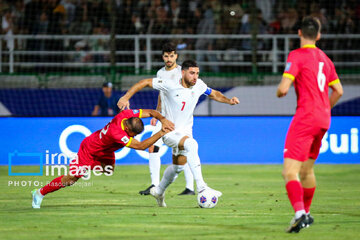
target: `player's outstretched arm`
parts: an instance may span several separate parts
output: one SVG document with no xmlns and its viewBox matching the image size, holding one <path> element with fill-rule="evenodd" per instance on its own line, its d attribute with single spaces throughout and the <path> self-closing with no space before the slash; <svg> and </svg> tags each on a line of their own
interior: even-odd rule
<svg viewBox="0 0 360 240">
<path fill-rule="evenodd" d="M 146 87 L 148 87 L 152 88 L 152 78 L 150 79 L 144 79 L 140 81 L 134 85 L 127 91 L 125 95 L 120 98 L 117 104 L 117 105 L 121 111 L 127 108 L 129 109 L 130 107 L 129 101 L 133 95 L 142 89 Z"/>
<path fill-rule="evenodd" d="M 276 92 L 277 97 L 281 98 L 282 97 L 286 96 L 288 92 L 293 81 L 289 78 L 285 77 L 282 77 L 282 79 L 277 89 L 277 94 Z"/>
<path fill-rule="evenodd" d="M 148 148 L 152 145 L 159 139 L 167 133 L 171 131 L 169 130 L 162 130 L 157 133 L 149 138 L 144 140 L 145 141 L 139 142 L 138 140 L 134 139 L 133 138 L 129 146 L 127 147 L 138 150 L 144 150 Z"/>
<path fill-rule="evenodd" d="M 214 100 L 219 102 L 228 104 L 233 105 L 239 104 L 239 99 L 237 97 L 233 97 L 230 99 L 225 96 L 219 91 L 212 89 L 210 96 L 209 94 L 210 99 Z"/>
<path fill-rule="evenodd" d="M 175 129 L 174 123 L 170 121 L 160 114 L 158 111 L 150 109 L 143 109 L 142 116 L 144 118 L 148 117 L 152 117 L 160 121 L 162 125 L 163 130 L 167 130 L 172 131 Z"/>
<path fill-rule="evenodd" d="M 161 100 L 160 95 L 159 93 L 158 100 L 156 110 L 159 112 L 161 112 Z M 155 126 L 157 121 L 157 120 L 156 118 L 152 118 L 150 122 L 151 125 Z"/>
<path fill-rule="evenodd" d="M 343 95 L 343 91 L 342 84 L 339 82 L 329 86 L 332 88 L 332 92 L 329 98 L 330 102 L 330 105 L 332 109 L 341 97 Z"/>
</svg>

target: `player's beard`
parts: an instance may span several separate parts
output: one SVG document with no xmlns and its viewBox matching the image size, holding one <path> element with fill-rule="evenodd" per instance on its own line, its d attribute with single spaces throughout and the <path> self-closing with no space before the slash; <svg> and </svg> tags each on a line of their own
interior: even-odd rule
<svg viewBox="0 0 360 240">
<path fill-rule="evenodd" d="M 195 85 L 196 83 L 196 81 L 194 82 L 190 80 L 188 78 L 187 79 L 185 75 L 184 77 L 184 81 L 187 86 L 191 86 L 190 87 Z"/>
<path fill-rule="evenodd" d="M 175 62 L 166 62 L 166 67 L 168 68 L 172 68 L 174 66 Z"/>
</svg>

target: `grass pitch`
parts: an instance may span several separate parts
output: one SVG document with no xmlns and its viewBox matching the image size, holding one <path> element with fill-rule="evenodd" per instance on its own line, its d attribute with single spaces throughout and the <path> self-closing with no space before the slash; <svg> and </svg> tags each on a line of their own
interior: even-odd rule
<svg viewBox="0 0 360 240">
<path fill-rule="evenodd" d="M 184 178 L 182 174 L 170 187 L 166 194 L 167 209 L 157 207 L 155 199 L 150 196 L 140 196 L 137 192 L 149 186 L 148 166 L 117 166 L 113 177 L 102 176 L 93 178 L 88 181 L 79 180 L 80 185 L 66 188 L 45 196 L 41 209 L 31 209 L 31 191 L 35 180 L 45 183 L 53 177 L 20 177 L 8 176 L 7 166 L 0 167 L 0 239 L 172 239 L 311 239 L 360 239 L 360 165 L 317 165 L 316 170 L 318 185 L 311 211 L 316 221 L 310 228 L 301 230 L 300 234 L 288 234 L 284 231 L 293 216 L 293 211 L 288 201 L 281 175 L 282 165 L 203 165 L 203 172 L 207 183 L 212 187 L 224 193 L 215 209 L 202 209 L 197 206 L 196 196 L 177 196 L 184 188 Z M 19 169 L 28 171 L 33 167 L 23 167 Z M 19 186 L 10 183 L 18 181 Z"/>
</svg>

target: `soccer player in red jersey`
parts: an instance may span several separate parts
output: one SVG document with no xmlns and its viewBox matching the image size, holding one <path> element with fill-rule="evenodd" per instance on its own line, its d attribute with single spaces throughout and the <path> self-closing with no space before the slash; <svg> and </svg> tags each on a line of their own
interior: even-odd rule
<svg viewBox="0 0 360 240">
<path fill-rule="evenodd" d="M 103 129 L 95 132 L 83 140 L 78 151 L 76 159 L 70 162 L 69 175 L 62 175 L 40 189 L 35 189 L 31 192 L 33 197 L 32 208 L 40 208 L 43 197 L 47 194 L 58 190 L 61 188 L 72 185 L 82 177 L 88 174 L 90 170 L 103 172 L 107 175 L 111 175 L 115 166 L 115 151 L 123 147 L 127 147 L 140 150 L 144 150 L 155 143 L 158 139 L 174 129 L 174 124 L 168 120 L 155 110 L 145 109 L 137 110 L 125 110 L 116 115 Z M 140 142 L 133 138 L 144 130 L 144 125 L 141 119 L 143 117 L 153 117 L 159 120 L 162 124 L 162 130 L 144 141 Z"/>
<path fill-rule="evenodd" d="M 301 48 L 295 50 L 290 52 L 282 79 L 277 90 L 277 97 L 284 97 L 293 82 L 297 97 L 297 108 L 287 133 L 284 151 L 284 166 L 282 174 L 284 178 L 289 199 L 295 211 L 295 216 L 291 223 L 287 232 L 299 232 L 301 228 L 306 227 L 313 223 L 313 218 L 310 214 L 310 207 L 315 190 L 316 183 L 313 165 L 319 153 L 323 136 L 329 128 L 331 116 L 331 109 L 337 102 L 343 93 L 342 86 L 338 78 L 334 65 L 324 52 L 315 46 L 316 41 L 320 39 L 320 22 L 317 18 L 311 17 L 305 17 L 298 32 Z M 329 98 L 328 94 L 328 87 L 332 88 L 332 92 Z"/>
</svg>

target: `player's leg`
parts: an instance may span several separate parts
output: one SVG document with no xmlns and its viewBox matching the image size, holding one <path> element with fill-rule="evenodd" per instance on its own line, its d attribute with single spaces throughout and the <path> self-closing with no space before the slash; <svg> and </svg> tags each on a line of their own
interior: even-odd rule
<svg viewBox="0 0 360 240">
<path fill-rule="evenodd" d="M 284 166 L 282 174 L 285 181 L 288 197 L 293 208 L 295 212 L 294 218 L 291 222 L 288 232 L 298 232 L 307 225 L 307 219 L 304 204 L 303 198 L 304 194 L 302 185 L 299 179 L 299 174 L 301 170 L 303 163 L 308 159 L 311 145 L 313 141 L 313 137 L 310 133 L 312 129 L 312 126 L 307 126 L 292 122 L 288 131 L 285 144 L 284 157 Z"/>
<path fill-rule="evenodd" d="M 159 152 L 160 148 L 158 145 L 153 145 L 150 150 L 150 147 L 149 150 L 149 166 L 151 181 L 152 185 L 156 186 L 159 184 L 160 180 L 160 175 L 161 161 Z"/>
<path fill-rule="evenodd" d="M 149 168 L 151 181 L 151 185 L 144 190 L 139 191 L 139 194 L 144 195 L 149 195 L 150 193 L 150 189 L 155 186 L 158 186 L 160 179 L 160 172 L 161 162 L 158 151 L 159 151 L 159 147 L 153 145 L 148 149 L 149 151 Z"/>
<path fill-rule="evenodd" d="M 315 192 L 316 184 L 316 180 L 313 167 L 315 162 L 315 159 L 309 159 L 308 161 L 304 162 L 300 171 L 300 179 L 302 184 L 303 190 L 303 196 L 304 208 L 308 218 L 308 225 L 310 225 L 314 222 L 314 218 L 310 215 L 310 208 L 313 197 Z"/>
<path fill-rule="evenodd" d="M 295 218 L 297 218 L 301 217 L 301 215 L 305 214 L 303 199 L 303 191 L 301 183 L 298 178 L 298 175 L 302 166 L 302 162 L 294 159 L 286 158 L 284 160 L 284 166 L 282 174 L 286 184 L 286 188 L 288 195 L 288 197 L 295 212 Z"/>
<path fill-rule="evenodd" d="M 33 198 L 32 203 L 32 207 L 35 208 L 40 208 L 42 201 L 44 196 L 50 193 L 58 190 L 67 186 L 70 186 L 77 182 L 80 177 L 78 176 L 67 175 L 63 175 L 54 179 L 49 183 L 40 189 L 34 189 L 32 192 L 32 196 Z"/>
<path fill-rule="evenodd" d="M 114 169 L 115 159 L 113 159 L 107 163 L 103 163 L 96 161 L 92 161 L 83 156 L 82 151 L 82 146 L 81 144 L 77 157 L 70 162 L 69 168 L 69 172 L 67 175 L 63 175 L 52 180 L 51 182 L 40 189 L 34 189 L 32 192 L 33 199 L 32 204 L 33 208 L 40 208 L 41 203 L 44 196 L 50 193 L 58 190 L 65 187 L 73 185 L 76 182 L 82 177 L 87 174 L 89 170 L 98 165 L 102 166 L 104 170 L 105 165 L 112 165 L 112 170 Z"/>
<path fill-rule="evenodd" d="M 304 196 L 304 205 L 306 213 L 308 217 L 308 224 L 310 225 L 314 222 L 314 218 L 310 215 L 310 208 L 315 191 L 316 187 L 316 179 L 314 171 L 314 164 L 319 154 L 322 139 L 327 130 L 328 129 L 318 129 L 315 135 L 314 140 L 312 144 L 310 149 L 309 160 L 305 162 L 304 163 L 300 171 L 300 177 L 303 188 Z"/>
<path fill-rule="evenodd" d="M 173 182 L 174 182 L 180 172 L 184 170 L 184 166 L 186 163 L 186 157 L 182 155 L 175 155 L 176 151 L 174 151 L 175 153 L 173 156 L 173 164 L 167 167 L 161 180 L 159 184 L 159 186 L 151 188 L 150 191 L 151 195 L 153 195 L 157 200 L 159 206 L 162 207 L 166 207 L 165 200 L 165 192 L 169 185 Z"/>
<path fill-rule="evenodd" d="M 146 189 L 138 192 L 140 193 L 138 194 L 145 195 L 149 195 L 150 193 L 150 189 L 154 186 L 159 186 L 160 176 L 161 161 L 159 152 L 161 147 L 163 143 L 161 139 L 159 139 L 155 144 L 150 147 L 149 148 L 149 168 L 151 181 L 151 185 Z M 153 135 L 160 131 L 161 127 L 161 123 L 159 122 L 158 122 L 152 134 Z"/>
<path fill-rule="evenodd" d="M 191 170 L 189 166 L 189 164 L 185 164 L 184 169 L 184 175 L 186 183 L 186 186 L 184 191 L 179 194 L 180 195 L 195 195 L 194 188 L 194 178 L 192 174 Z"/>
<path fill-rule="evenodd" d="M 198 153 L 198 145 L 197 141 L 193 138 L 191 138 L 186 136 L 184 137 L 183 137 L 179 143 L 179 148 L 185 150 L 185 156 L 187 157 L 187 161 L 197 185 L 197 191 L 200 192 L 208 189 L 211 190 L 219 197 L 223 194 L 222 193 L 213 189 L 209 188 L 205 182 L 202 175 L 201 164 L 200 159 Z"/>
<path fill-rule="evenodd" d="M 302 165 L 302 162 L 294 159 L 286 158 L 284 160 L 284 168 L 282 173 L 286 184 L 286 188 L 289 200 L 295 212 L 295 217 L 290 221 L 290 226 L 287 230 L 288 233 L 295 232 L 299 232 L 303 228 L 307 226 L 307 219 L 303 199 L 303 189 L 301 183 L 298 178 L 299 173 Z"/>
</svg>

